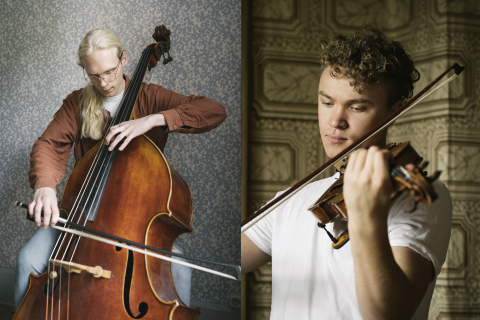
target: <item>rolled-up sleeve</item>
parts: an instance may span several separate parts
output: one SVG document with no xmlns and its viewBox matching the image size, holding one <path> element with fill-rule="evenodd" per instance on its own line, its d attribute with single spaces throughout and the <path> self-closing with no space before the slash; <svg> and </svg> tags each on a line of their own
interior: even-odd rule
<svg viewBox="0 0 480 320">
<path fill-rule="evenodd" d="M 202 133 L 210 131 L 223 123 L 227 115 L 224 107 L 220 104 L 211 99 L 201 96 L 190 95 L 186 96 L 154 84 L 144 84 L 139 95 L 139 107 L 140 113 L 139 117 L 155 113 L 162 113 L 168 125 L 162 129 L 168 132 L 191 133 Z"/>
<path fill-rule="evenodd" d="M 74 99 L 78 99 L 78 93 L 74 92 L 65 99 L 63 105 L 54 115 L 53 119 L 44 132 L 37 140 L 34 144 L 30 156 L 30 164 L 31 168 L 28 174 L 30 185 L 34 190 L 44 187 L 49 187 L 55 190 L 56 185 L 60 182 L 64 175 L 66 167 L 72 146 L 76 139 L 78 134 L 78 121 L 76 111 L 77 103 L 71 103 Z"/>
</svg>

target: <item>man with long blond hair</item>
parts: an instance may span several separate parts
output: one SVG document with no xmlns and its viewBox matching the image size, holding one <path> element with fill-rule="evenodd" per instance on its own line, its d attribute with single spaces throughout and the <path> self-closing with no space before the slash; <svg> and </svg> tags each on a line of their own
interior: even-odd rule
<svg viewBox="0 0 480 320">
<path fill-rule="evenodd" d="M 189 133 L 200 133 L 207 132 L 220 125 L 226 118 L 225 108 L 213 100 L 200 96 L 185 96 L 164 88 L 155 84 L 142 83 L 137 98 L 134 111 L 137 118 L 111 127 L 107 135 L 108 124 L 116 114 L 125 90 L 130 80 L 123 71 L 128 61 L 126 53 L 119 39 L 108 30 L 95 29 L 88 32 L 81 42 L 78 51 L 78 64 L 82 67 L 87 83 L 85 87 L 68 95 L 43 134 L 34 144 L 31 154 L 30 184 L 34 191 L 33 200 L 29 206 L 29 214 L 34 217 L 37 225 L 42 226 L 22 249 L 18 255 L 15 288 L 15 308 L 18 309 L 28 287 L 30 273 L 38 275 L 46 271 L 49 257 L 59 232 L 52 228 L 46 228 L 56 224 L 59 216 L 58 203 L 55 187 L 63 179 L 72 144 L 76 163 L 106 134 L 105 140 L 111 151 L 119 143 L 119 151 L 123 150 L 133 138 L 145 133 L 163 152 L 169 132 Z M 179 296 L 185 304 L 189 306 L 191 269 L 174 263 L 172 269 Z M 176 242 L 173 251 L 181 252 Z M 41 217 L 42 209 L 44 213 L 43 223 Z"/>
<path fill-rule="evenodd" d="M 318 225 L 319 220 L 308 209 L 341 176 L 338 172 L 332 177 L 311 183 L 242 234 L 242 272 L 252 271 L 270 261 L 272 265 L 272 320 L 287 319 L 427 319 L 436 278 L 445 260 L 450 234 L 452 214 L 452 205 L 449 192 L 441 182 L 435 181 L 432 185 L 439 198 L 430 206 L 420 203 L 414 212 L 406 212 L 403 208 L 412 201 L 413 197 L 406 192 L 392 201 L 393 186 L 389 172 L 391 155 L 383 148 L 386 144 L 386 130 L 366 141 L 360 149 L 350 155 L 344 176 L 343 193 L 348 213 L 348 228 L 350 241 L 338 250 L 332 248 L 332 241 Z M 322 43 L 321 72 L 318 93 L 318 116 L 320 137 L 327 156 L 334 157 L 381 122 L 412 96 L 414 82 L 420 78 L 410 57 L 399 42 L 388 39 L 376 28 L 367 28 L 353 35 L 329 37 Z M 347 222 L 338 219 L 324 227 L 337 238 L 347 229 Z"/>
</svg>

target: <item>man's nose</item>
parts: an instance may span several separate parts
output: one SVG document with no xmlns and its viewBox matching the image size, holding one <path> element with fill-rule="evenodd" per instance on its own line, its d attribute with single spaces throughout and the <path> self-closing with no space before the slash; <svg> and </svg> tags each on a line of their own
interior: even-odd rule
<svg viewBox="0 0 480 320">
<path fill-rule="evenodd" d="M 342 106 L 336 105 L 332 110 L 329 121 L 329 125 L 334 128 L 342 129 L 346 129 L 348 127 L 348 123 L 346 117 L 346 112 Z"/>
<path fill-rule="evenodd" d="M 99 77 L 99 86 L 103 88 L 104 87 L 106 87 L 108 83 L 104 78 L 105 77 Z"/>
</svg>

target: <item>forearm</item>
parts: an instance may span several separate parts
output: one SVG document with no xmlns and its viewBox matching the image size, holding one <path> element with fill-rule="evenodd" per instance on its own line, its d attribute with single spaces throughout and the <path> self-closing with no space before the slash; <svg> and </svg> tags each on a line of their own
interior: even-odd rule
<svg viewBox="0 0 480 320">
<path fill-rule="evenodd" d="M 415 295 L 415 291 L 409 280 L 395 260 L 389 241 L 386 220 L 376 221 L 357 223 L 349 223 L 349 231 L 354 262 L 356 295 L 360 311 L 364 319 L 410 319 L 413 315 L 417 306 L 418 299 Z"/>
<path fill-rule="evenodd" d="M 152 127 L 161 126 L 166 126 L 167 124 L 167 123 L 164 116 L 161 114 L 152 114 L 148 116 L 147 116 L 149 120 L 152 124 Z"/>
<path fill-rule="evenodd" d="M 257 246 L 245 233 L 241 233 L 241 266 L 242 274 L 253 271 L 264 265 L 270 261 L 271 261 L 271 257 L 260 249 Z"/>
</svg>

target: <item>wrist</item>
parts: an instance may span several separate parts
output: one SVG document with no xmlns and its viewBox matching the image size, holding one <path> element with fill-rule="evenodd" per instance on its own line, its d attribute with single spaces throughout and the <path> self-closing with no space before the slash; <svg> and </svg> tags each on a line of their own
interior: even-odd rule
<svg viewBox="0 0 480 320">
<path fill-rule="evenodd" d="M 371 238 L 387 232 L 388 227 L 387 222 L 387 214 L 382 213 L 374 215 L 363 215 L 360 219 L 359 215 L 350 215 L 350 211 L 349 213 L 348 227 L 350 236 L 354 238 Z"/>
<path fill-rule="evenodd" d="M 148 116 L 148 120 L 150 121 L 151 125 L 152 128 L 158 126 L 166 126 L 166 121 L 164 116 L 162 115 L 164 114 L 153 114 Z"/>
</svg>

